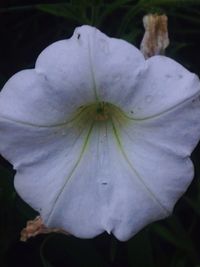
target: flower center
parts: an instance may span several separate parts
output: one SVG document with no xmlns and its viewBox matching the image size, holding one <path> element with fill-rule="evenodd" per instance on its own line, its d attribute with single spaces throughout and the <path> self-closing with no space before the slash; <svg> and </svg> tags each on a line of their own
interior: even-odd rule
<svg viewBox="0 0 200 267">
<path fill-rule="evenodd" d="M 79 118 L 79 122 L 85 123 L 91 121 L 101 122 L 116 119 L 121 122 L 127 120 L 127 118 L 123 111 L 119 108 L 111 103 L 105 102 L 101 101 L 103 102 L 98 102 L 85 105 L 78 108 L 75 115 L 76 118 Z"/>
<path fill-rule="evenodd" d="M 94 118 L 97 121 L 104 121 L 109 119 L 109 115 L 111 114 L 109 114 L 111 110 L 110 111 L 109 104 L 107 103 L 101 102 L 97 104 L 96 110 L 96 114 Z"/>
</svg>

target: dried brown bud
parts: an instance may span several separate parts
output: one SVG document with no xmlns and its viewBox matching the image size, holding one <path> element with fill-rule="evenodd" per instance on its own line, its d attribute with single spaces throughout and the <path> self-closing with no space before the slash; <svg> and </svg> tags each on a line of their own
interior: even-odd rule
<svg viewBox="0 0 200 267">
<path fill-rule="evenodd" d="M 148 58 L 154 55 L 163 54 L 164 54 L 165 50 L 169 44 L 168 32 L 167 23 L 168 19 L 166 15 L 150 14 L 147 15 L 143 17 L 143 22 L 145 30 L 145 33 L 143 39 L 141 43 L 141 47 L 140 48 L 145 58 Z"/>
<path fill-rule="evenodd" d="M 49 228 L 44 225 L 40 216 L 38 216 L 33 220 L 28 221 L 25 228 L 21 231 L 21 235 L 20 240 L 25 242 L 26 241 L 31 237 L 34 237 L 39 234 L 59 233 L 62 233 L 68 235 L 70 234 L 61 229 L 57 228 Z"/>
</svg>

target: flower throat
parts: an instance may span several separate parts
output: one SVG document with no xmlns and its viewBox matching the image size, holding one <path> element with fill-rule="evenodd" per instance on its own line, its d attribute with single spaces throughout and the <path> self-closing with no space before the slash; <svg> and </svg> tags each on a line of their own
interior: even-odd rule
<svg viewBox="0 0 200 267">
<path fill-rule="evenodd" d="M 79 121 L 85 123 L 89 121 L 100 122 L 109 121 L 115 119 L 116 119 L 121 122 L 127 120 L 127 118 L 125 114 L 121 109 L 114 105 L 110 103 L 101 101 L 102 102 L 97 102 L 85 105 L 78 108 L 75 116 L 79 117 Z"/>
</svg>

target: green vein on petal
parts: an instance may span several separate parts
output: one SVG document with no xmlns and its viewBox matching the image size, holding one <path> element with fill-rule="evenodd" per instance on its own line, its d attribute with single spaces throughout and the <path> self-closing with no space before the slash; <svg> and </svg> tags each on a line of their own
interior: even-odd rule
<svg viewBox="0 0 200 267">
<path fill-rule="evenodd" d="M 81 122 L 81 116 L 83 113 L 88 107 L 86 106 L 82 108 L 84 109 L 77 110 L 75 114 L 71 116 L 73 118 L 69 120 L 62 123 L 55 124 L 49 125 L 36 124 L 22 121 L 7 117 L 3 116 L 0 116 L 0 120 L 1 119 L 19 124 L 30 127 L 41 128 L 53 128 L 65 126 L 70 123 L 72 123 L 79 119 Z"/>
<path fill-rule="evenodd" d="M 89 61 L 90 71 L 91 73 L 93 85 L 94 95 L 97 102 L 100 102 L 99 97 L 97 91 L 96 79 L 95 76 L 94 71 L 94 67 L 92 62 L 92 58 L 90 44 L 88 41 L 88 45 Z"/>
<path fill-rule="evenodd" d="M 146 184 L 143 179 L 133 166 L 126 153 L 124 149 L 121 141 L 119 135 L 118 131 L 113 121 L 113 120 L 111 121 L 113 130 L 114 136 L 116 140 L 122 155 L 123 155 L 124 158 L 131 170 L 136 176 L 140 182 L 144 187 L 145 189 L 151 197 L 152 198 L 155 200 L 162 209 L 167 216 L 171 213 L 159 200 L 151 190 Z"/>
<path fill-rule="evenodd" d="M 91 135 L 93 127 L 94 127 L 94 122 L 92 122 L 89 128 L 89 130 L 83 143 L 83 145 L 77 160 L 69 174 L 65 180 L 65 182 L 61 189 L 60 190 L 54 202 L 50 212 L 48 216 L 47 223 L 48 225 L 48 221 L 49 221 L 52 214 L 56 206 L 57 201 L 58 203 L 59 198 L 64 190 L 67 184 L 71 178 L 73 174 L 77 168 L 79 164 L 80 163 L 85 151 Z"/>
<path fill-rule="evenodd" d="M 129 116 L 124 112 L 120 114 L 126 118 L 126 119 L 134 121 L 140 121 L 138 122 L 143 121 L 150 120 L 156 118 L 157 118 L 169 112 L 173 111 L 177 108 L 178 108 L 183 105 L 189 101 L 193 101 L 192 100 L 197 98 L 199 96 L 199 92 L 197 93 L 191 97 L 186 99 L 182 102 L 175 105 L 163 111 L 158 113 L 151 116 L 149 116 L 142 118 L 134 118 Z"/>
</svg>

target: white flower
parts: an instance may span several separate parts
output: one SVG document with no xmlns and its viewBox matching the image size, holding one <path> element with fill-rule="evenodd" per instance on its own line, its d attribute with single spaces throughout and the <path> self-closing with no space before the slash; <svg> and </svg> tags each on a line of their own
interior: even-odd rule
<svg viewBox="0 0 200 267">
<path fill-rule="evenodd" d="M 145 61 L 140 51 L 125 41 L 113 38 L 109 38 L 98 30 L 89 26 L 83 26 L 76 29 L 71 39 L 55 42 L 45 49 L 37 59 L 35 69 L 23 70 L 12 77 L 6 84 L 0 94 L 0 153 L 13 164 L 17 172 L 15 178 L 15 187 L 22 198 L 40 213 L 47 226 L 62 228 L 78 237 L 91 238 L 105 231 L 112 233 L 120 240 L 127 240 L 147 224 L 170 215 L 177 199 L 185 192 L 193 177 L 193 165 L 189 157 L 200 136 L 200 104 L 199 100 L 200 86 L 198 78 L 173 60 L 163 56 L 155 56 Z"/>
</svg>

